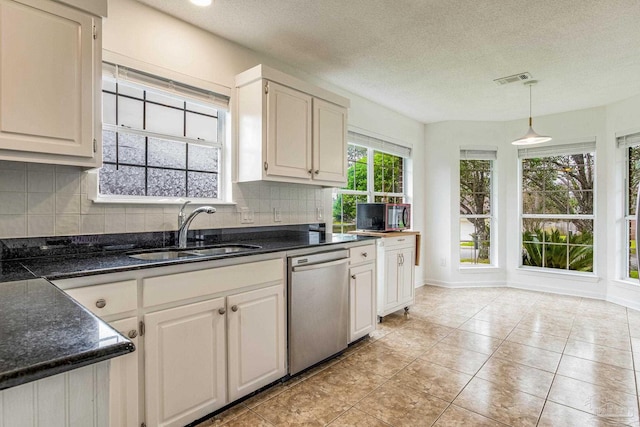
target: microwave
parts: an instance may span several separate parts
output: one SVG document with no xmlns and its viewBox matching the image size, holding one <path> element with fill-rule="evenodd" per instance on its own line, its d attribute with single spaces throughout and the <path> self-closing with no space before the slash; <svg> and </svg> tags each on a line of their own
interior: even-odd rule
<svg viewBox="0 0 640 427">
<path fill-rule="evenodd" d="M 398 231 L 410 228 L 411 208 L 411 204 L 375 203 L 358 203 L 356 206 L 356 228 L 360 230 L 365 230 L 385 232 L 390 231 Z"/>
</svg>

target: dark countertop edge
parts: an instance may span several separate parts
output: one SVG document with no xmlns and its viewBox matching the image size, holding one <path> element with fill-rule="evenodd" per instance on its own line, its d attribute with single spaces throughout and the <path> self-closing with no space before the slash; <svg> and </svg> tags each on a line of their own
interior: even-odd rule
<svg viewBox="0 0 640 427">
<path fill-rule="evenodd" d="M 130 353 L 135 351 L 135 345 L 129 341 L 111 345 L 103 348 L 88 351 L 65 357 L 50 360 L 46 362 L 32 365 L 6 372 L 0 374 L 0 390 L 3 390 L 66 372 L 97 363 Z"/>
<path fill-rule="evenodd" d="M 266 248 L 257 249 L 244 252 L 231 253 L 219 256 L 205 256 L 188 258 L 181 258 L 170 260 L 145 261 L 139 264 L 124 265 L 119 267 L 111 267 L 77 271 L 65 273 L 60 273 L 46 274 L 42 277 L 48 280 L 53 280 L 66 279 L 89 276 L 147 269 L 169 266 L 180 265 L 219 260 L 234 258 L 240 258 L 255 255 L 259 255 L 278 252 L 284 252 L 315 247 L 321 247 L 380 239 L 376 236 L 357 236 L 357 240 L 336 241 L 313 244 L 284 244 L 280 247 Z"/>
</svg>

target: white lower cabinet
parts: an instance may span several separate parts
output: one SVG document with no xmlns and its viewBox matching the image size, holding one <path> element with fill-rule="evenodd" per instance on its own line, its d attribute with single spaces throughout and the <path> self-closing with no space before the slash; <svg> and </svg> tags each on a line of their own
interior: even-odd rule
<svg viewBox="0 0 640 427">
<path fill-rule="evenodd" d="M 228 385 L 229 401 L 233 401 L 277 380 L 286 374 L 285 365 L 286 358 L 284 290 L 283 286 L 278 285 L 234 295 L 227 297 L 228 347 Z"/>
<path fill-rule="evenodd" d="M 376 329 L 376 270 L 375 257 L 376 253 L 375 246 L 372 244 L 367 246 L 357 247 L 350 249 L 350 266 L 349 273 L 350 277 L 349 292 L 350 319 L 349 338 L 350 343 L 369 334 Z"/>
<path fill-rule="evenodd" d="M 123 356 L 111 359 L 110 371 L 109 400 L 109 427 L 124 427 L 140 425 L 139 410 L 139 383 L 138 352 L 134 352 Z M 138 327 L 137 317 L 131 317 L 122 320 L 111 322 L 110 325 L 124 335 L 128 337 L 138 349 L 139 341 L 137 329 Z"/>
<path fill-rule="evenodd" d="M 145 315 L 145 385 L 147 424 L 151 426 L 182 426 L 212 412 L 226 404 L 226 354 L 225 298 L 217 298 L 206 301 L 160 311 Z"/>
<path fill-rule="evenodd" d="M 408 309 L 414 302 L 415 236 L 381 238 L 378 243 L 378 256 L 381 260 L 378 264 L 378 305 L 377 312 L 378 316 L 383 317 L 402 308 Z"/>
</svg>

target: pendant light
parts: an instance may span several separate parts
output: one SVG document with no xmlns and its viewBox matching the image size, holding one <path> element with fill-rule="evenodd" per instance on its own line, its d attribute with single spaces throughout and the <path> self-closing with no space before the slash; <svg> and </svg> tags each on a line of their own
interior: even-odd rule
<svg viewBox="0 0 640 427">
<path fill-rule="evenodd" d="M 550 141 L 552 138 L 549 136 L 543 136 L 538 134 L 534 131 L 532 127 L 531 98 L 531 87 L 537 83 L 536 79 L 523 83 L 527 86 L 529 86 L 530 111 L 529 118 L 529 129 L 525 135 L 517 139 L 512 142 L 513 145 L 530 145 L 542 143 Z"/>
</svg>

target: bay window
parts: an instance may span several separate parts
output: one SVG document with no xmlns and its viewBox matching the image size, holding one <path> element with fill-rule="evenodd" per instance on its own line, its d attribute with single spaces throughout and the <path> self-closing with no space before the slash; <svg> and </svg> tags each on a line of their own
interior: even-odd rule
<svg viewBox="0 0 640 427">
<path fill-rule="evenodd" d="M 636 254 L 637 250 L 637 243 L 635 238 L 637 225 L 636 218 L 637 200 L 638 186 L 640 183 L 640 133 L 636 133 L 623 136 L 617 138 L 618 147 L 624 151 L 625 166 L 624 171 L 625 195 L 624 218 L 624 235 L 623 242 L 625 246 L 624 250 L 625 258 L 623 273 L 623 279 L 638 279 L 638 267 Z"/>
</svg>

